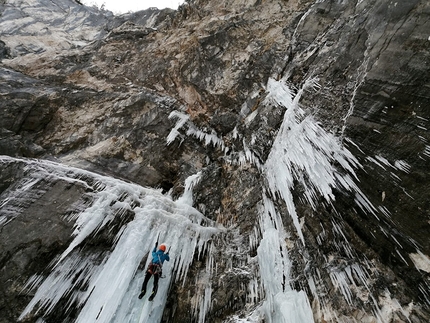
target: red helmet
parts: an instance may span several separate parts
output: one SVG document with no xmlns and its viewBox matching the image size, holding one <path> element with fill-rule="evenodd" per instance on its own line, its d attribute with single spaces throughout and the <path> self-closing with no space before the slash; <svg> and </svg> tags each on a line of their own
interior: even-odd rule
<svg viewBox="0 0 430 323">
<path fill-rule="evenodd" d="M 159 250 L 162 250 L 164 253 L 166 250 L 166 246 L 163 244 L 162 243 L 159 247 Z"/>
</svg>

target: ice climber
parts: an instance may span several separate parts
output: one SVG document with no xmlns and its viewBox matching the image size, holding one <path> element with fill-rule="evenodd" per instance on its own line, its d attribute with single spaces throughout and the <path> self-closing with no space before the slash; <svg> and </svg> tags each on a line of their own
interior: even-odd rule
<svg viewBox="0 0 430 323">
<path fill-rule="evenodd" d="M 152 252 L 152 260 L 147 269 L 143 284 L 142 285 L 141 292 L 138 297 L 140 299 L 146 294 L 146 290 L 148 282 L 152 275 L 154 276 L 154 280 L 153 289 L 151 294 L 148 300 L 151 301 L 153 300 L 157 292 L 158 288 L 158 281 L 162 274 L 162 266 L 164 262 L 170 260 L 169 256 L 169 252 L 165 253 L 166 249 L 165 244 L 161 244 L 157 250 L 157 242 Z"/>
</svg>

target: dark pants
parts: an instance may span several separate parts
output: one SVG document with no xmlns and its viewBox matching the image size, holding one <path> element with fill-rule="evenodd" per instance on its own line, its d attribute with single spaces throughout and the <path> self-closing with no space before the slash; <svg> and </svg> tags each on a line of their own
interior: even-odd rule
<svg viewBox="0 0 430 323">
<path fill-rule="evenodd" d="M 157 292 L 158 288 L 158 284 L 160 275 L 158 274 L 152 274 L 151 272 L 147 271 L 145 276 L 144 281 L 142 285 L 142 291 L 145 290 L 146 292 L 147 285 L 152 275 L 154 276 L 154 281 L 152 294 L 155 295 Z"/>
</svg>

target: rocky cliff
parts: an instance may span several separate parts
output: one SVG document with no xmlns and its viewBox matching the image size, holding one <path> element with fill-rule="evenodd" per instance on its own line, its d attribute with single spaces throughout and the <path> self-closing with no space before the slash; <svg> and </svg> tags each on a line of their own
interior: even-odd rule
<svg viewBox="0 0 430 323">
<path fill-rule="evenodd" d="M 108 300 L 98 307 L 92 303 L 90 286 L 99 291 L 84 274 L 91 266 L 91 277 L 114 257 L 119 238 L 139 219 L 142 208 L 156 209 L 168 225 L 162 239 L 178 242 L 172 255 L 178 259 L 169 274 L 177 278 L 166 285 L 155 322 L 424 322 L 430 321 L 430 263 L 429 146 L 430 4 L 423 0 L 392 2 L 380 0 L 329 1 L 271 0 L 190 0 L 175 10 L 150 10 L 119 16 L 69 0 L 4 0 L 0 2 L 0 132 L 1 175 L 0 238 L 0 322 L 85 322 L 87 307 L 96 312 L 94 322 L 139 322 L 131 309 L 126 319 L 119 314 L 136 305 L 130 302 L 105 315 Z M 64 276 L 75 277 L 76 282 L 48 297 L 43 292 L 48 280 L 67 268 L 74 268 Z M 147 238 L 141 253 L 132 254 L 137 260 L 156 239 L 150 228 L 161 228 L 153 218 L 142 225 Z M 83 215 L 96 216 L 101 209 L 100 222 L 85 237 Z M 193 215 L 192 229 L 174 223 L 172 219 Z M 138 282 L 144 265 L 135 262 L 129 276 Z M 184 211 L 181 204 L 191 194 L 193 209 Z M 136 299 L 137 284 L 121 297 Z M 286 314 L 286 308 L 292 311 L 309 310 L 311 314 Z M 190 236 L 186 243 L 180 237 L 177 227 Z M 144 196 L 156 199 L 159 203 L 144 202 Z M 106 206 L 97 204 L 108 195 Z M 184 260 L 190 268 L 181 272 Z"/>
</svg>

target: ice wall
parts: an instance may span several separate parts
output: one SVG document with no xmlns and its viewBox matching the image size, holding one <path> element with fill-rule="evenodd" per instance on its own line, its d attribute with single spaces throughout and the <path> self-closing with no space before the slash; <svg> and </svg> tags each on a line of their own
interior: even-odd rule
<svg viewBox="0 0 430 323">
<path fill-rule="evenodd" d="M 41 319 L 59 306 L 60 301 L 66 304 L 65 312 L 69 306 L 81 308 L 75 322 L 159 322 L 164 309 L 169 287 L 173 281 L 184 281 L 189 267 L 196 253 L 200 255 L 211 245 L 210 239 L 221 231 L 189 204 L 193 202 L 188 195 L 180 201 L 176 201 L 158 191 L 73 168 L 46 161 L 20 160 L 32 174 L 32 178 L 42 178 L 49 173 L 51 177 L 72 182 L 79 181 L 93 191 L 93 204 L 75 217 L 74 239 L 68 247 L 53 264 L 51 272 L 47 277 L 35 276 L 30 279 L 27 291 L 36 290 L 34 297 L 18 319 L 23 320 L 29 313 L 36 312 Z M 165 278 L 160 280 L 158 293 L 153 302 L 149 302 L 146 295 L 141 301 L 137 298 L 142 283 L 145 269 L 152 257 L 148 257 L 144 266 L 139 268 L 140 263 L 154 247 L 157 238 L 169 246 L 171 261 L 162 266 Z M 119 230 L 111 245 L 105 246 L 100 252 L 90 251 L 83 246 L 88 238 L 95 236 L 117 217 L 125 216 L 126 210 L 132 212 L 133 218 Z M 203 294 L 202 299 L 197 302 L 196 313 L 204 320 L 208 301 Z M 187 195 L 191 189 L 196 176 L 188 181 Z M 148 289 L 152 287 L 152 279 Z"/>
</svg>

